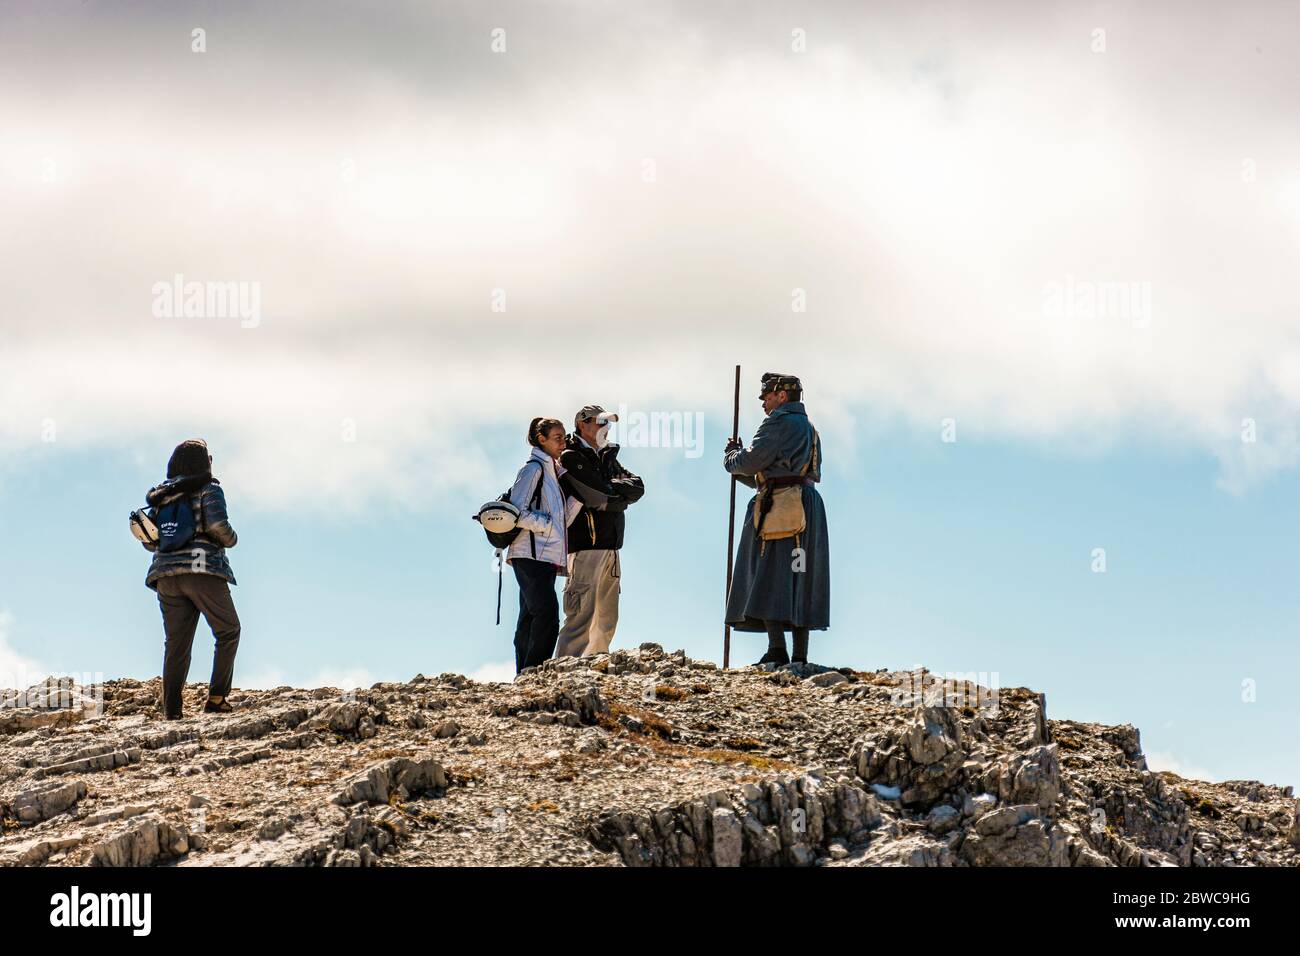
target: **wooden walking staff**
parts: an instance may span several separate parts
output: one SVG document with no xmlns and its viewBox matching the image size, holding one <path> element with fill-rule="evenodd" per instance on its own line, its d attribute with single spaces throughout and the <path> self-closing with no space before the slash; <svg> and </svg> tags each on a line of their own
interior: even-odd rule
<svg viewBox="0 0 1300 956">
<path fill-rule="evenodd" d="M 734 536 L 736 492 L 737 478 L 732 474 L 730 484 L 729 527 L 727 553 L 726 597 L 729 599 L 733 573 L 734 550 L 733 552 Z M 738 440 L 738 430 L 741 368 L 738 364 L 735 368 L 735 376 L 733 410 L 733 426 L 732 441 Z M 729 623 L 725 623 L 723 669 L 729 668 L 729 656 L 731 627 Z M 724 603 L 724 620 L 726 612 Z"/>
</svg>

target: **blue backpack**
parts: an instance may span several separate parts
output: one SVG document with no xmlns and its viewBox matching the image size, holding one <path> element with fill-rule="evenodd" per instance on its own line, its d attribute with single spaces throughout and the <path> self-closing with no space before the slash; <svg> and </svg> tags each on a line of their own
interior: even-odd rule
<svg viewBox="0 0 1300 956">
<path fill-rule="evenodd" d="M 152 510 L 151 516 L 158 530 L 158 552 L 173 552 L 185 548 L 194 538 L 196 531 L 196 523 L 188 494 L 183 493 L 162 503 Z"/>
</svg>

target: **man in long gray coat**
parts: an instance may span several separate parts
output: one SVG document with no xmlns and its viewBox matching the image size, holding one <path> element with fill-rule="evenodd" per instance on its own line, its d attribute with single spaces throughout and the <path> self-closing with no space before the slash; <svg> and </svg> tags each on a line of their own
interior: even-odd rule
<svg viewBox="0 0 1300 956">
<path fill-rule="evenodd" d="M 809 420 L 802 399 L 802 384 L 796 376 L 768 372 L 762 376 L 761 397 L 766 415 L 747 450 L 736 438 L 726 444 L 724 469 L 758 492 L 746 508 L 726 610 L 726 620 L 736 631 L 767 632 L 769 648 L 758 664 L 788 664 L 792 659 L 786 649 L 785 630 L 793 632 L 793 662 L 807 663 L 809 632 L 829 627 L 829 568 L 828 535 L 824 505 L 815 485 L 820 479 L 822 458 L 819 436 Z M 778 489 L 797 485 L 801 490 L 805 527 L 799 534 L 764 540 L 755 526 L 755 508 Z"/>
</svg>

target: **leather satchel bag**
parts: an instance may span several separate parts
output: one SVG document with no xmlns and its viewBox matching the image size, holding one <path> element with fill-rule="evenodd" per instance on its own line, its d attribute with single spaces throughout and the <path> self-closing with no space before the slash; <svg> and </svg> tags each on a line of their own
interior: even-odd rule
<svg viewBox="0 0 1300 956">
<path fill-rule="evenodd" d="M 754 511 L 756 534 L 764 541 L 781 539 L 798 536 L 806 529 L 806 517 L 802 500 L 802 488 L 805 476 L 817 460 L 818 435 L 814 428 L 812 452 L 810 459 L 797 476 L 789 476 L 767 480 L 760 471 L 756 477 L 763 487 Z"/>
</svg>

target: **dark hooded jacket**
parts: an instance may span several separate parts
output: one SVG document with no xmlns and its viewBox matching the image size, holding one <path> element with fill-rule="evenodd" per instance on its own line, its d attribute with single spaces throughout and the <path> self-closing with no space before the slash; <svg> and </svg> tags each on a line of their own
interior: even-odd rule
<svg viewBox="0 0 1300 956">
<path fill-rule="evenodd" d="M 610 444 L 598 450 L 591 447 L 575 433 L 568 437 L 560 462 L 565 471 L 560 482 L 568 493 L 583 503 L 583 508 L 568 527 L 567 547 L 569 552 L 600 549 L 618 550 L 623 544 L 626 508 L 644 495 L 643 480 L 626 469 L 616 460 L 620 445 Z"/>
</svg>

